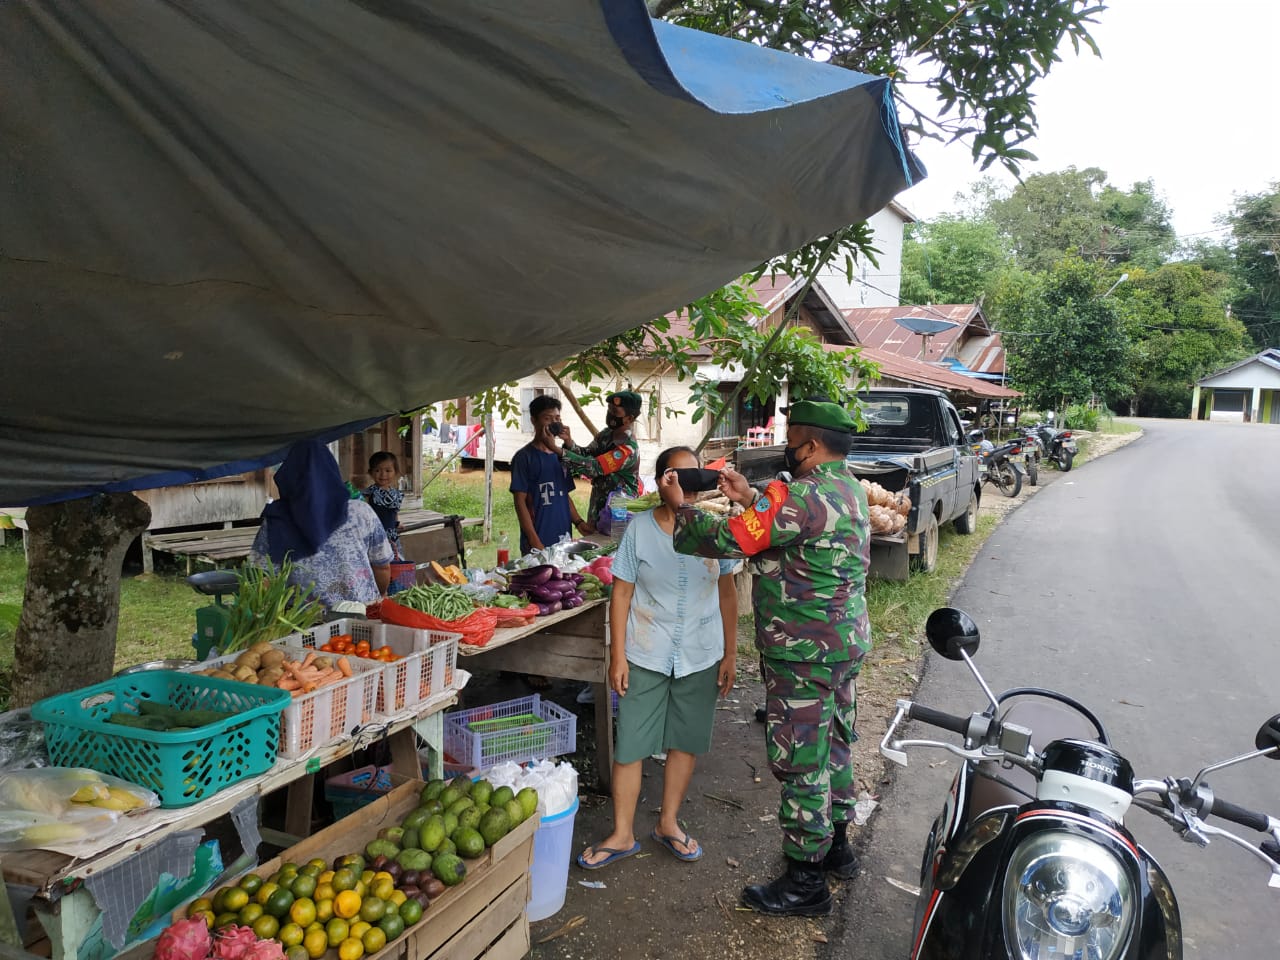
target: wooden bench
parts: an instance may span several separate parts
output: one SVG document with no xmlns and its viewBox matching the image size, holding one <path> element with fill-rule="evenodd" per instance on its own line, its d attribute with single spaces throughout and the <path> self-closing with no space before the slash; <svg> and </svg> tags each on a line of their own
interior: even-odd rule
<svg viewBox="0 0 1280 960">
<path fill-rule="evenodd" d="M 247 556 L 257 535 L 260 523 L 256 521 L 248 525 L 177 532 L 143 533 L 142 540 L 144 573 L 153 573 L 154 551 L 185 557 L 188 575 L 192 572 L 193 563 L 207 563 L 217 568 L 227 561 L 238 561 Z M 450 517 L 437 512 L 420 508 L 409 508 L 401 511 L 400 521 L 405 530 L 400 534 L 407 559 L 422 561 L 432 559 L 455 562 L 462 557 L 461 529 L 482 524 L 483 520 L 472 518 L 461 520 L 459 529 L 454 536 Z M 430 546 L 419 544 L 420 533 L 432 541 Z M 447 540 L 440 537 L 447 532 Z"/>
</svg>

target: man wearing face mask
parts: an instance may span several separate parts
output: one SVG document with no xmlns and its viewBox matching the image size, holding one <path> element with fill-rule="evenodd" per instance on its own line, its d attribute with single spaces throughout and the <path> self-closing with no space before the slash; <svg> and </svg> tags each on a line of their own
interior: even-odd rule
<svg viewBox="0 0 1280 960">
<path fill-rule="evenodd" d="M 611 492 L 620 489 L 632 497 L 639 496 L 639 446 L 632 434 L 632 426 L 642 410 L 642 399 L 639 393 L 628 390 L 611 394 L 607 399 L 606 429 L 602 431 L 586 446 L 574 445 L 566 426 L 558 436 L 562 443 L 561 453 L 571 474 L 591 479 L 592 489 L 587 517 L 588 523 L 596 524 Z"/>
<path fill-rule="evenodd" d="M 742 475 L 725 468 L 719 486 L 724 494 L 747 509 L 729 520 L 685 506 L 677 475 L 670 471 L 657 480 L 663 500 L 676 512 L 673 539 L 677 552 L 717 558 L 746 558 L 754 577 L 753 605 L 766 694 L 766 742 L 771 771 L 781 784 L 780 822 L 787 869 L 777 880 L 744 888 L 742 900 L 749 907 L 768 914 L 812 916 L 830 913 L 833 906 L 825 875 L 848 880 L 858 867 L 846 834 L 856 799 L 851 752 L 855 714 L 855 679 L 871 640 L 864 592 L 870 542 L 867 499 L 861 485 L 846 464 L 854 424 L 845 409 L 832 402 L 799 401 L 783 411 L 788 417 L 786 462 L 794 480 L 772 480 L 762 491 L 753 490 Z"/>
</svg>

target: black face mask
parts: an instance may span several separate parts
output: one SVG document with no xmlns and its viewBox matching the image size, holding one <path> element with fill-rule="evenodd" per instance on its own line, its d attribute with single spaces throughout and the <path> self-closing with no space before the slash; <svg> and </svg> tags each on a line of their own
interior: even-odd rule
<svg viewBox="0 0 1280 960">
<path fill-rule="evenodd" d="M 796 452 L 805 444 L 801 444 L 794 447 L 789 446 L 784 448 L 784 459 L 788 470 L 794 473 L 799 469 L 801 462 Z"/>
<path fill-rule="evenodd" d="M 719 477 L 719 471 L 699 468 L 674 468 L 680 488 L 687 493 L 705 492 L 717 489 Z"/>
<path fill-rule="evenodd" d="M 617 429 L 623 425 L 624 421 L 622 417 L 610 414 L 606 418 L 606 425 L 611 429 Z"/>
</svg>

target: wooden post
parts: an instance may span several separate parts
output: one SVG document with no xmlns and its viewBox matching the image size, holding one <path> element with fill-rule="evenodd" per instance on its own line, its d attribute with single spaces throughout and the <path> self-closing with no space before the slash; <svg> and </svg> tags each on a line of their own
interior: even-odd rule
<svg viewBox="0 0 1280 960">
<path fill-rule="evenodd" d="M 493 499 L 492 483 L 496 450 L 493 415 L 490 411 L 485 413 L 484 422 L 485 444 L 485 491 L 483 535 L 486 542 L 492 541 Z"/>
</svg>

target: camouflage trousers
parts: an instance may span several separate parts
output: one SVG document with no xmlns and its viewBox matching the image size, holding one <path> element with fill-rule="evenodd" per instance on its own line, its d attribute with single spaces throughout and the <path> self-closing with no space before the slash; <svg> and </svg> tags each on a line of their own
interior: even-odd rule
<svg viewBox="0 0 1280 960">
<path fill-rule="evenodd" d="M 855 684 L 861 661 L 820 664 L 763 658 L 761 662 L 766 691 L 766 730 L 768 758 L 773 776 L 782 783 L 779 815 L 785 855 L 792 859 L 814 862 L 822 860 L 832 843 L 832 823 L 852 821 L 856 798 L 851 748 L 855 740 L 856 696 Z"/>
</svg>

